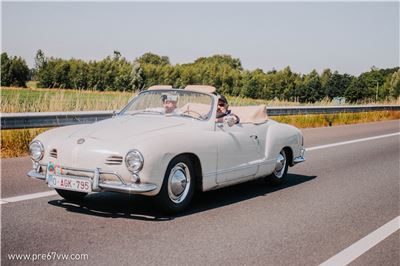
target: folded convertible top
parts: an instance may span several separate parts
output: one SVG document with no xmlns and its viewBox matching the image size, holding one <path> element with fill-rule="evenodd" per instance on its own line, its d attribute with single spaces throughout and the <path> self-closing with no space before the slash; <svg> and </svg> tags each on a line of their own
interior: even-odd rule
<svg viewBox="0 0 400 266">
<path fill-rule="evenodd" d="M 241 123 L 247 123 L 260 124 L 265 122 L 268 120 L 268 116 L 266 110 L 266 105 L 258 105 L 256 106 L 231 106 L 230 109 L 233 113 L 239 117 Z"/>
</svg>

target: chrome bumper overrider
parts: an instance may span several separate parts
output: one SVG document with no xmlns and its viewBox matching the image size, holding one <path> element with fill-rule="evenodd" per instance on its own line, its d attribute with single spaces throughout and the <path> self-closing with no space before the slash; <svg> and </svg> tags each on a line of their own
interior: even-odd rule
<svg viewBox="0 0 400 266">
<path fill-rule="evenodd" d="M 305 149 L 303 148 L 301 148 L 300 152 L 300 156 L 294 158 L 293 160 L 293 164 L 297 164 L 305 161 L 304 155 L 305 153 Z"/>
<path fill-rule="evenodd" d="M 156 189 L 157 185 L 150 183 L 132 183 L 128 184 L 118 173 L 114 172 L 103 171 L 98 168 L 94 169 L 86 169 L 67 167 L 62 167 L 63 170 L 68 170 L 89 173 L 93 174 L 93 178 L 87 177 L 87 179 L 91 179 L 92 183 L 92 191 L 96 192 L 105 191 L 109 191 L 133 194 L 143 193 L 152 191 Z M 36 179 L 45 180 L 47 184 L 46 178 L 47 164 L 37 164 L 37 167 L 27 173 L 28 176 Z M 101 180 L 101 174 L 113 175 L 117 177 L 119 181 L 107 181 Z M 42 172 L 39 171 L 43 165 L 46 170 Z M 60 175 L 65 176 L 70 178 L 74 178 L 74 176 L 68 175 Z"/>
</svg>

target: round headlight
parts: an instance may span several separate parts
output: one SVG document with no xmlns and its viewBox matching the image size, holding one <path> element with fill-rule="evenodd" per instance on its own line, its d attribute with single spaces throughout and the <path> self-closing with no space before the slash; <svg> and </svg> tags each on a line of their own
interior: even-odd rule
<svg viewBox="0 0 400 266">
<path fill-rule="evenodd" d="M 126 154 L 125 159 L 125 164 L 129 171 L 134 172 L 138 172 L 142 169 L 144 161 L 142 154 L 137 150 L 131 150 Z"/>
<path fill-rule="evenodd" d="M 32 159 L 33 160 L 37 162 L 38 161 L 43 158 L 44 153 L 44 149 L 43 145 L 40 141 L 36 140 L 31 143 L 29 147 L 30 156 Z"/>
</svg>

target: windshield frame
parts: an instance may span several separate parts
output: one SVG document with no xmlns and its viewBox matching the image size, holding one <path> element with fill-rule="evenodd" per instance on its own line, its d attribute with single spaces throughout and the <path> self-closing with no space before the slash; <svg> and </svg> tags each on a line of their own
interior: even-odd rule
<svg viewBox="0 0 400 266">
<path fill-rule="evenodd" d="M 179 89 L 174 88 L 176 89 L 162 89 L 148 90 L 144 90 L 142 91 L 131 99 L 121 110 L 121 111 L 116 115 L 121 116 L 127 115 L 123 113 L 126 112 L 139 97 L 141 95 L 145 93 L 158 92 L 162 92 L 175 91 L 187 93 L 191 92 L 193 93 L 206 95 L 210 97 L 211 97 L 211 105 L 210 114 L 207 118 L 202 120 L 194 118 L 195 117 L 182 116 L 178 116 L 172 115 L 174 116 L 163 115 L 166 117 L 179 117 L 189 119 L 187 118 L 192 119 L 198 121 L 205 122 L 210 120 L 213 116 L 216 111 L 215 99 L 215 95 L 207 93 L 189 90 Z M 136 114 L 145 114 L 147 113 L 143 113 L 139 112 Z"/>
</svg>

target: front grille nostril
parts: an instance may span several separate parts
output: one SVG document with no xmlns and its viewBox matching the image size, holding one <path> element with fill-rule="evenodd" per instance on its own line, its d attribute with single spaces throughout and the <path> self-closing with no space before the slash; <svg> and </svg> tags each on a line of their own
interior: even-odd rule
<svg viewBox="0 0 400 266">
<path fill-rule="evenodd" d="M 57 158 L 58 156 L 57 149 L 52 149 L 52 151 L 51 149 L 49 153 L 50 157 Z"/>
<path fill-rule="evenodd" d="M 105 164 L 110 165 L 121 165 L 123 161 L 123 157 L 121 156 L 115 155 L 111 155 L 113 156 L 110 156 L 106 159 Z"/>
</svg>

